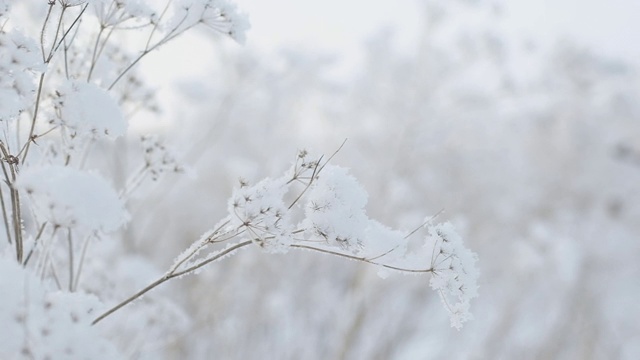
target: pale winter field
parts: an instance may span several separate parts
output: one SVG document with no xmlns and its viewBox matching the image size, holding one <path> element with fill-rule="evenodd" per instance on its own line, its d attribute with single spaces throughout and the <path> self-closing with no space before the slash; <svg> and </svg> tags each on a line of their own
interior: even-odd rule
<svg viewBox="0 0 640 360">
<path fill-rule="evenodd" d="M 387 23 L 339 51 L 327 46 L 342 41 L 329 20 L 324 38 L 304 37 L 306 22 L 287 9 L 265 13 L 253 1 L 201 0 L 148 1 L 140 0 L 0 0 L 0 211 L 0 359 L 635 359 L 640 357 L 640 221 L 640 80 L 636 63 L 570 37 L 557 41 L 543 31 L 521 35 L 508 25 L 509 9 L 488 1 L 423 1 L 411 13 L 411 30 Z M 270 27 L 285 24 L 298 40 L 279 42 Z M 360 16 L 381 10 L 375 0 Z M 244 9 L 256 8 L 256 23 Z"/>
</svg>

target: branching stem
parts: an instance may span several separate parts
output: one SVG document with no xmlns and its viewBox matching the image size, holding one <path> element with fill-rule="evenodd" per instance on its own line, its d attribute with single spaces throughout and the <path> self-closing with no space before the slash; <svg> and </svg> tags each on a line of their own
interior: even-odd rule
<svg viewBox="0 0 640 360">
<path fill-rule="evenodd" d="M 38 86 L 34 108 L 34 112 L 32 118 L 29 134 L 26 142 L 22 149 L 18 155 L 18 158 L 22 153 L 22 163 L 24 163 L 28 154 L 30 145 L 33 140 L 33 137 L 35 129 L 36 121 L 38 114 L 40 105 L 40 101 L 43 90 L 44 79 L 45 77 L 45 73 L 41 73 Z"/>
<path fill-rule="evenodd" d="M 434 268 L 422 269 L 412 269 L 402 268 L 376 262 L 369 259 L 365 257 L 360 257 L 342 253 L 330 250 L 304 245 L 296 244 L 291 245 L 291 247 L 301 249 L 310 250 L 345 258 L 359 261 L 374 265 L 381 266 L 386 268 L 403 272 L 416 273 L 434 273 Z"/>
<path fill-rule="evenodd" d="M 123 307 L 137 299 L 154 288 L 169 280 L 192 272 L 233 252 L 252 243 L 252 241 L 248 240 L 236 244 L 224 250 L 212 257 L 202 261 L 199 263 L 179 272 L 169 272 L 139 291 L 96 318 L 91 324 L 94 325 Z"/>
</svg>

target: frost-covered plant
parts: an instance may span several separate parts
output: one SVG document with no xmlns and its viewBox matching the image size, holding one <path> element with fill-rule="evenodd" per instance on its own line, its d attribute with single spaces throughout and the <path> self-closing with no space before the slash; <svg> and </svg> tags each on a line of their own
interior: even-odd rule
<svg viewBox="0 0 640 360">
<path fill-rule="evenodd" d="M 283 253 L 293 249 L 310 250 L 355 260 L 379 266 L 383 272 L 389 270 L 407 273 L 428 273 L 432 274 L 431 287 L 438 291 L 451 317 L 451 325 L 460 329 L 463 323 L 472 318 L 469 310 L 470 300 L 477 296 L 477 281 L 478 273 L 475 267 L 476 256 L 462 245 L 462 241 L 450 223 L 433 225 L 429 219 L 423 226 L 429 232 L 415 251 L 410 250 L 410 236 L 416 233 L 419 229 L 406 233 L 388 228 L 367 216 L 364 208 L 367 202 L 367 193 L 349 173 L 345 168 L 333 165 L 321 157 L 315 159 L 302 149 L 293 165 L 283 176 L 273 179 L 267 178 L 252 186 L 242 179 L 240 185 L 233 193 L 227 204 L 228 215 L 175 259 L 174 263 L 165 274 L 140 291 L 98 317 L 97 322 L 157 286 L 171 279 L 199 271 L 203 266 L 226 257 L 247 246 L 256 245 L 269 253 Z"/>
<path fill-rule="evenodd" d="M 96 296 L 57 290 L 52 284 L 44 284 L 30 271 L 9 258 L 0 258 L 0 289 L 3 295 L 0 311 L 0 353 L 3 359 L 114 359 L 120 356 L 114 344 L 103 337 L 97 329 L 90 326 L 96 311 L 101 305 Z"/>
<path fill-rule="evenodd" d="M 169 0 L 161 6 L 138 0 L 55 0 L 30 4 L 44 13 L 38 34 L 28 34 L 12 26 L 9 2 L 0 2 L 0 151 L 3 181 L 0 191 L 3 231 L 0 265 L 3 275 L 2 292 L 12 294 L 2 308 L 3 339 L 11 342 L 0 348 L 2 356 L 20 352 L 26 357 L 64 356 L 113 359 L 118 356 L 111 334 L 103 338 L 96 328 L 87 329 L 166 281 L 192 273 L 247 246 L 256 246 L 271 254 L 305 249 L 377 265 L 381 270 L 432 274 L 431 286 L 438 291 L 457 329 L 470 317 L 469 300 L 477 295 L 475 255 L 465 248 L 450 224 L 424 223 L 427 234 L 418 245 L 411 237 L 417 230 L 404 234 L 369 218 L 366 213 L 367 193 L 346 170 L 301 150 L 285 175 L 251 184 L 243 180 L 227 202 L 228 215 L 175 259 L 174 263 L 164 274 L 118 304 L 114 301 L 132 289 L 122 283 L 135 281 L 135 272 L 110 273 L 125 256 L 104 244 L 119 243 L 120 232 L 131 216 L 126 208 L 133 192 L 149 178 L 154 181 L 167 173 L 183 173 L 186 169 L 177 156 L 155 135 L 142 135 L 142 164 L 122 181 L 91 153 L 97 150 L 119 152 L 108 145 L 126 134 L 133 108 L 158 111 L 151 92 L 136 73 L 136 65 L 147 55 L 194 27 L 203 26 L 242 42 L 249 23 L 233 4 L 225 0 Z M 143 32 L 141 50 L 131 51 L 118 39 Z M 145 314 L 147 321 L 158 323 L 153 314 Z M 99 254 L 91 254 L 90 246 L 100 247 Z M 108 310 L 100 303 L 116 304 Z M 100 345 L 85 349 L 86 342 Z M 151 306 L 163 308 L 161 300 Z M 102 266 L 111 261 L 111 268 Z"/>
</svg>

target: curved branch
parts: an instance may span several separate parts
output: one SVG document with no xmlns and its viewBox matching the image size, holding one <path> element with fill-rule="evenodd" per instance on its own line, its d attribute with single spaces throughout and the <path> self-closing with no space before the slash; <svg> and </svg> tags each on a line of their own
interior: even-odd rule
<svg viewBox="0 0 640 360">
<path fill-rule="evenodd" d="M 376 262 L 364 257 L 359 257 L 330 250 L 319 248 L 314 247 L 305 245 L 294 244 L 289 246 L 296 248 L 309 250 L 316 251 L 327 254 L 345 258 L 353 260 L 361 261 L 369 264 L 381 266 L 390 269 L 404 272 L 417 273 L 431 273 L 435 272 L 433 268 L 423 269 L 410 269 L 397 267 L 381 263 Z"/>
<path fill-rule="evenodd" d="M 151 283 L 144 288 L 105 312 L 96 318 L 91 324 L 94 325 L 121 308 L 132 302 L 140 297 L 154 288 L 171 279 L 177 277 L 187 274 L 196 270 L 235 251 L 252 243 L 253 242 L 249 240 L 237 244 L 222 251 L 214 256 L 184 270 L 179 272 L 173 271 L 164 275 L 160 278 Z"/>
</svg>

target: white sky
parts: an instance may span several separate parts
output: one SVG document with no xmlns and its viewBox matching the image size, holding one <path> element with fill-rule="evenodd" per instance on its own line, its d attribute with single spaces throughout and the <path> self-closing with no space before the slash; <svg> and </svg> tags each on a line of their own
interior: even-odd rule
<svg viewBox="0 0 640 360">
<path fill-rule="evenodd" d="M 341 64 L 334 73 L 341 78 L 358 63 L 359 49 L 367 38 L 392 27 L 399 38 L 401 48 L 410 49 L 421 28 L 421 2 L 427 0 L 268 0 L 234 0 L 249 15 L 252 26 L 247 35 L 247 48 L 263 50 L 265 54 L 272 54 L 282 47 L 316 51 L 335 56 Z M 529 39 L 539 44 L 547 44 L 567 38 L 590 48 L 600 55 L 622 59 L 640 66 L 640 0 L 493 0 L 503 4 L 502 26 L 516 39 Z M 202 69 L 206 69 L 219 44 L 212 46 L 205 36 L 191 41 L 179 41 L 171 45 L 174 49 L 160 61 L 150 61 L 141 67 L 161 84 L 170 79 L 202 79 Z M 182 66 L 187 57 L 191 66 Z M 157 126 L 157 118 L 150 122 Z M 491 0 L 465 0 L 471 2 Z M 180 70 L 167 72 L 167 68 Z"/>
<path fill-rule="evenodd" d="M 336 72 L 339 77 L 358 63 L 359 50 L 366 39 L 379 32 L 393 28 L 401 48 L 411 50 L 422 28 L 421 4 L 426 0 L 252 0 L 234 0 L 249 15 L 252 26 L 247 35 L 247 49 L 259 49 L 264 54 L 272 54 L 282 47 L 319 52 L 334 56 L 341 64 Z M 501 22 L 507 34 L 512 34 L 512 40 L 531 40 L 538 44 L 551 44 L 559 40 L 568 39 L 590 48 L 600 55 L 617 58 L 640 65 L 640 0 L 432 0 L 437 1 L 498 2 L 503 4 Z M 144 68 L 155 77 L 187 77 L 200 78 L 218 44 L 213 47 L 206 36 L 188 41 L 179 41 L 171 45 L 174 56 L 166 56 L 163 61 L 145 63 Z M 172 74 L 166 72 L 167 68 L 181 69 L 180 73 Z M 186 57 L 192 65 L 185 69 L 181 65 Z"/>
<path fill-rule="evenodd" d="M 419 29 L 419 19 L 420 0 L 398 0 L 394 1 L 372 0 L 331 0 L 313 1 L 291 0 L 235 0 L 249 14 L 253 26 L 248 35 L 248 44 L 260 48 L 273 48 L 280 45 L 296 46 L 347 55 L 368 36 L 388 26 L 396 27 L 404 39 L 411 40 Z M 640 63 L 640 0 L 503 0 L 504 25 L 515 33 L 525 35 L 538 42 L 550 42 L 556 39 L 572 39 L 591 48 L 598 49 L 598 53 L 627 60 L 636 63 Z"/>
</svg>

